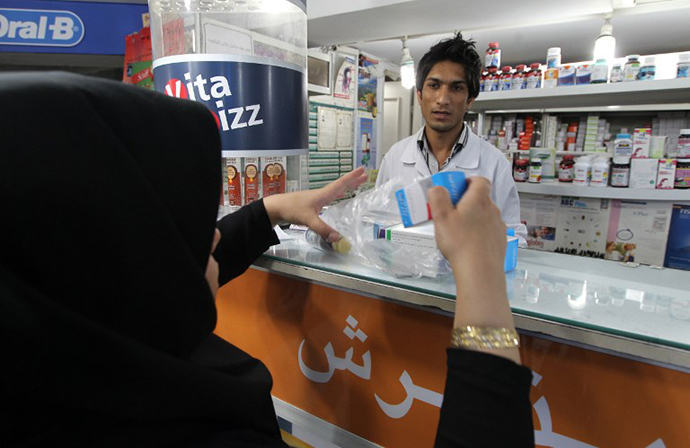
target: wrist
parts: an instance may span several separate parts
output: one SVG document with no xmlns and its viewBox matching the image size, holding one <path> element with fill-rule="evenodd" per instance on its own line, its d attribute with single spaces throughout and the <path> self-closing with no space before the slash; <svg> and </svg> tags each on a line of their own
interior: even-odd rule
<svg viewBox="0 0 690 448">
<path fill-rule="evenodd" d="M 266 196 L 268 197 L 263 198 L 263 202 L 272 227 L 278 224 L 282 221 L 282 213 L 280 207 L 281 202 L 279 199 L 279 195 Z"/>
</svg>

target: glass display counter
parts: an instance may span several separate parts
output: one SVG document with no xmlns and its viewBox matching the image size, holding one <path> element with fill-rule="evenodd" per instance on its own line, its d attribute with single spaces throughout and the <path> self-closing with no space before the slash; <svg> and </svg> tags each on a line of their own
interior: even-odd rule
<svg viewBox="0 0 690 448">
<path fill-rule="evenodd" d="M 690 368 L 690 271 L 654 268 L 646 266 L 632 267 L 616 262 L 524 249 L 519 249 L 517 270 L 506 274 L 508 296 L 518 329 L 535 332 L 594 347 L 649 360 Z M 297 240 L 289 240 L 271 248 L 255 265 L 273 272 L 289 275 L 329 286 L 411 304 L 431 307 L 450 312 L 454 311 L 455 285 L 452 276 L 412 278 L 398 278 L 338 254 L 329 254 Z"/>
<path fill-rule="evenodd" d="M 445 385 L 446 357 L 455 305 L 455 286 L 450 275 L 436 278 L 397 278 L 339 255 L 326 253 L 299 240 L 289 240 L 271 248 L 244 274 L 221 289 L 218 298 L 219 321 L 215 332 L 266 363 L 274 378 L 273 396 L 278 416 L 293 432 L 313 436 L 313 446 L 381 447 L 432 447 Z M 615 262 L 523 249 L 519 250 L 517 270 L 506 274 L 509 299 L 521 339 L 521 362 L 533 371 L 531 397 L 536 445 L 540 447 L 659 447 L 684 446 L 689 439 L 690 397 L 690 272 L 646 267 L 628 267 Z"/>
</svg>

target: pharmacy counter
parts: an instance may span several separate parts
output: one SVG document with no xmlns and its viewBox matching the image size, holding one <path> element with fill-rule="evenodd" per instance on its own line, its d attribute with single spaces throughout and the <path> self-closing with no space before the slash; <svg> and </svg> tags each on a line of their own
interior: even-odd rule
<svg viewBox="0 0 690 448">
<path fill-rule="evenodd" d="M 275 378 L 274 397 L 278 414 L 318 446 L 319 438 L 340 446 L 432 446 L 445 379 L 445 352 L 451 328 L 455 289 L 451 276 L 436 278 L 398 278 L 293 240 L 271 248 L 249 271 L 220 291 L 218 334 L 265 361 Z M 521 357 L 534 373 L 532 397 L 537 446 L 599 446 L 662 447 L 681 446 L 690 439 L 690 313 L 690 272 L 646 267 L 627 267 L 615 262 L 520 249 L 517 270 L 507 274 L 508 295 L 521 337 Z"/>
</svg>

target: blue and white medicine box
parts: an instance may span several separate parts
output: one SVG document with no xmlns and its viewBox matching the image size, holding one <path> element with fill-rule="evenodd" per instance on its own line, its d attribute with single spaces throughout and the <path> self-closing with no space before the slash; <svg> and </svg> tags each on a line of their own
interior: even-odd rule
<svg viewBox="0 0 690 448">
<path fill-rule="evenodd" d="M 395 194 L 404 227 L 409 227 L 432 219 L 428 198 L 428 190 L 435 186 L 442 186 L 449 191 L 452 203 L 455 205 L 464 193 L 467 185 L 465 174 L 459 171 L 443 171 L 426 178 L 419 180 L 414 183 L 399 190 Z"/>
<path fill-rule="evenodd" d="M 428 222 L 417 226 L 407 228 L 402 225 L 398 225 L 385 229 L 385 239 L 391 242 L 409 246 L 430 249 L 437 249 L 434 233 L 434 226 L 433 222 Z M 515 269 L 517 264 L 518 244 L 518 238 L 510 233 L 514 233 L 513 229 L 508 229 L 506 252 L 504 262 L 504 271 L 509 272 Z"/>
</svg>

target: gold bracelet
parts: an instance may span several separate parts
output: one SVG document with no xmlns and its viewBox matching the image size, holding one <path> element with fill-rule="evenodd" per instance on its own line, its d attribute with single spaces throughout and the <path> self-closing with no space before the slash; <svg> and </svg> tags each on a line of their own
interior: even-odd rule
<svg viewBox="0 0 690 448">
<path fill-rule="evenodd" d="M 453 329 L 452 335 L 451 346 L 456 347 L 478 349 L 490 349 L 495 348 L 499 349 L 510 348 L 517 348 L 519 345 L 519 338 L 516 330 L 507 328 L 482 327 L 476 326 L 464 326 L 462 327 Z"/>
</svg>

